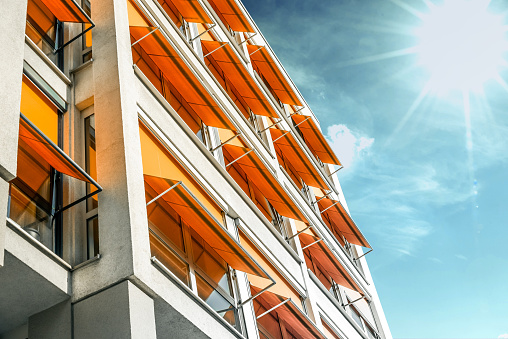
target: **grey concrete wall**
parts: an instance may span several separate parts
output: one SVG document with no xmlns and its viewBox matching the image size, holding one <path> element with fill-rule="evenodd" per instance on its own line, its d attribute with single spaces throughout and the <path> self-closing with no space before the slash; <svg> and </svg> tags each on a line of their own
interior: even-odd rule
<svg viewBox="0 0 508 339">
<path fill-rule="evenodd" d="M 3 266 L 4 260 L 5 224 L 7 199 L 7 189 L 6 182 L 16 177 L 17 167 L 17 151 L 19 127 L 19 119 L 23 62 L 24 36 L 26 17 L 27 0 L 12 1 L 8 0 L 0 0 L 0 7 L 4 13 L 10 13 L 0 20 L 0 47 L 0 73 L 2 77 L 0 84 L 0 110 L 2 118 L 2 132 L 0 136 L 0 237 L 0 267 Z"/>
<path fill-rule="evenodd" d="M 72 337 L 72 328 L 71 305 L 70 300 L 67 300 L 48 309 L 34 315 L 29 318 L 28 327 L 28 338 L 33 339 L 67 339 Z"/>
<path fill-rule="evenodd" d="M 92 16 L 96 25 L 93 32 L 93 79 L 95 91 L 94 100 L 94 108 L 96 123 L 97 169 L 98 182 L 105 190 L 99 194 L 99 228 L 101 260 L 97 264 L 88 266 L 75 272 L 73 280 L 74 300 L 78 300 L 83 297 L 127 277 L 139 274 L 149 266 L 150 253 L 144 193 L 144 186 L 135 89 L 133 85 L 135 78 L 132 66 L 132 55 L 127 10 L 127 2 L 123 0 L 106 0 L 93 3 Z"/>
<path fill-rule="evenodd" d="M 154 303 L 152 299 L 141 291 L 129 281 L 125 281 L 83 300 L 73 305 L 74 325 L 74 339 L 87 339 L 91 338 L 100 339 L 156 339 L 156 334 L 154 308 Z"/>
<path fill-rule="evenodd" d="M 27 0 L 12 1 L 10 0 L 0 0 L 0 7 L 3 13 L 9 13 L 9 15 L 3 17 L 0 23 L 0 30 L 2 33 L 0 37 L 0 74 L 2 74 L 2 80 L 0 83 L 0 98 L 2 117 L 2 132 L 0 136 L 0 177 L 6 181 L 12 180 L 16 176 L 17 154 L 17 148 L 19 124 L 19 117 L 21 94 L 21 86 L 23 62 L 24 38 L 26 16 Z"/>
</svg>

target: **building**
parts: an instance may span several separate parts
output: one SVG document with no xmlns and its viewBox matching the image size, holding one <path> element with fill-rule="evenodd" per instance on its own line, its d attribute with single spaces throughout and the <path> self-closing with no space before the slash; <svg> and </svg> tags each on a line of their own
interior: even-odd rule
<svg viewBox="0 0 508 339">
<path fill-rule="evenodd" d="M 241 3 L 235 0 L 91 0 L 78 4 L 72 0 L 1 0 L 0 71 L 1 76 L 0 195 L 0 225 L 0 338 L 310 338 L 392 338 L 363 254 L 371 247 L 350 216 L 335 172 L 341 165 L 319 129 L 319 123 Z"/>
</svg>

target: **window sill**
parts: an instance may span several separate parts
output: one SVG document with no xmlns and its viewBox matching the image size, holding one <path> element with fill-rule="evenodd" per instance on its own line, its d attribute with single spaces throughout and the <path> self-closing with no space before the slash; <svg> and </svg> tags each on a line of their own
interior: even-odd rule
<svg viewBox="0 0 508 339">
<path fill-rule="evenodd" d="M 166 267 L 158 260 L 154 257 L 151 258 L 152 265 L 156 268 L 167 277 L 185 293 L 199 305 L 203 309 L 208 313 L 227 329 L 232 334 L 236 337 L 240 339 L 247 339 L 241 333 L 225 320 L 214 310 L 200 298 L 194 294 L 194 292 L 177 277 Z"/>
</svg>

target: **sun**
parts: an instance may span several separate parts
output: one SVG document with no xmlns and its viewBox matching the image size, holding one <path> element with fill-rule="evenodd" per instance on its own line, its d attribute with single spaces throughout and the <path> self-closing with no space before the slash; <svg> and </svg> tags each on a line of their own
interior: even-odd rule
<svg viewBox="0 0 508 339">
<path fill-rule="evenodd" d="M 430 72 L 430 79 L 429 86 L 432 91 L 440 93 L 456 90 L 471 91 L 480 90 L 485 82 L 498 76 L 500 70 L 508 65 L 503 57 L 508 48 L 508 44 L 505 36 L 506 28 L 503 23 L 503 17 L 490 12 L 488 6 L 491 1 L 481 0 L 445 0 L 442 4 L 436 5 L 426 1 L 430 10 L 426 13 L 421 13 L 422 25 L 416 28 L 415 33 L 419 41 L 416 51 L 420 64 Z"/>
</svg>

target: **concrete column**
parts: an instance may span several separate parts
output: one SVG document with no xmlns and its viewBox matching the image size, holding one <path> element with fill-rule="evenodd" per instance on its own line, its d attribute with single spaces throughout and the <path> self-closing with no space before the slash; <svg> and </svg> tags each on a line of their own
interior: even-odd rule
<svg viewBox="0 0 508 339">
<path fill-rule="evenodd" d="M 46 310 L 36 314 L 30 317 L 28 323 L 28 338 L 35 339 L 65 339 L 72 338 L 72 326 L 71 303 L 69 299 Z"/>
<path fill-rule="evenodd" d="M 153 300 L 129 281 L 125 281 L 97 294 L 83 300 L 73 305 L 74 327 L 74 339 L 87 339 L 91 338 L 102 339 L 111 339 L 115 338 L 122 339 L 156 339 L 156 332 L 154 306 Z"/>
<path fill-rule="evenodd" d="M 6 182 L 16 177 L 18 140 L 22 74 L 23 68 L 25 26 L 26 20 L 27 0 L 12 1 L 8 0 L 0 0 L 0 7 L 3 13 L 10 13 L 0 20 L 0 50 L 0 73 L 2 77 L 0 84 L 0 110 L 2 118 L 2 133 L 0 133 L 0 252 L 0 267 L 3 266 L 4 258 L 5 226 L 8 189 Z"/>
<path fill-rule="evenodd" d="M 93 33 L 93 51 L 94 108 L 96 124 L 97 170 L 98 183 L 105 189 L 99 196 L 99 246 L 102 257 L 98 264 L 75 271 L 73 283 L 75 300 L 130 276 L 140 277 L 150 269 L 150 253 L 146 212 L 136 97 L 137 97 L 133 67 L 127 7 L 127 0 L 104 0 L 92 2 L 92 18 L 96 24 Z"/>
</svg>

